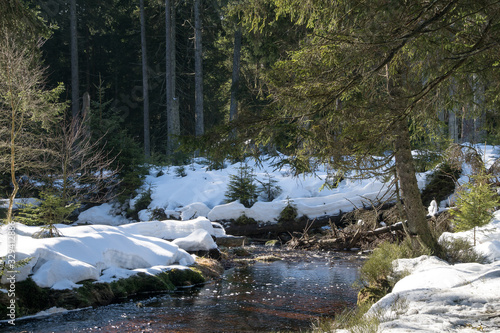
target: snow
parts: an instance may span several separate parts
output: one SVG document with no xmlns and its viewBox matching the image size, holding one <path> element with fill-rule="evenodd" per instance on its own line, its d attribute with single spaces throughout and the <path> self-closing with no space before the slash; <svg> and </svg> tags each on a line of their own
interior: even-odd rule
<svg viewBox="0 0 500 333">
<path fill-rule="evenodd" d="M 32 258 L 26 266 L 20 268 L 15 281 L 22 281 L 30 275 L 39 286 L 60 289 L 78 287 L 77 283 L 89 279 L 99 282 L 109 282 L 111 277 L 109 269 L 113 270 L 120 269 L 121 275 L 125 276 L 137 273 L 160 265 L 165 271 L 171 265 L 179 264 L 186 266 L 194 263 L 194 257 L 171 242 L 150 235 L 152 230 L 137 228 L 133 228 L 133 223 L 118 227 L 103 225 L 75 226 L 57 225 L 63 237 L 35 239 L 30 236 L 41 228 L 25 226 L 16 223 L 16 227 L 20 230 L 16 242 L 16 259 Z M 3 241 L 0 255 L 4 255 L 7 251 L 7 245 Z M 7 226 L 2 226 L 0 231 L 4 236 L 7 232 Z M 207 224 L 203 221 L 193 221 L 192 226 L 199 224 Z M 197 245 L 204 249 L 207 243 L 202 243 Z M 163 225 L 169 225 L 168 221 L 164 221 Z M 197 240 L 192 240 L 192 244 L 196 244 Z M 209 221 L 208 226 L 212 227 Z"/>
<path fill-rule="evenodd" d="M 202 229 L 197 229 L 191 234 L 187 237 L 179 238 L 175 239 L 172 243 L 187 251 L 195 251 L 202 250 L 206 251 L 217 248 L 217 245 L 211 236 L 206 230 Z"/>
<path fill-rule="evenodd" d="M 280 213 L 287 204 L 290 197 L 292 204 L 296 206 L 299 216 L 304 215 L 311 219 L 328 215 L 336 215 L 341 211 L 351 211 L 355 206 L 370 205 L 369 200 L 381 199 L 387 189 L 383 182 L 376 179 L 360 180 L 343 180 L 337 188 L 320 190 L 328 175 L 326 167 L 320 167 L 315 174 L 309 174 L 292 177 L 290 169 L 273 170 L 272 162 L 263 160 L 261 165 L 257 165 L 252 159 L 247 159 L 246 164 L 252 168 L 257 180 L 264 181 L 271 175 L 281 189 L 281 194 L 271 202 L 258 201 L 248 209 L 238 202 L 227 203 L 225 196 L 230 175 L 237 175 L 241 163 L 234 163 L 221 170 L 209 170 L 203 159 L 196 159 L 194 163 L 184 169 L 188 176 L 180 177 L 176 174 L 175 168 L 165 168 L 161 170 L 163 174 L 157 178 L 158 169 L 154 169 L 146 177 L 142 191 L 150 190 L 152 201 L 148 208 L 149 211 L 160 208 L 170 213 L 175 211 L 184 221 L 201 216 L 207 217 L 212 221 L 219 221 L 236 219 L 243 214 L 260 222 L 269 223 L 276 223 Z M 419 186 L 425 186 L 425 175 L 419 175 Z M 138 216 L 145 220 L 150 220 L 150 215 L 143 213 Z M 132 204 L 140 197 L 140 193 L 132 200 Z"/>
<path fill-rule="evenodd" d="M 497 332 L 500 328 L 500 262 L 483 265 L 474 263 L 450 265 L 445 262 L 436 262 L 435 257 L 417 258 L 418 262 L 411 275 L 404 278 L 395 285 L 394 290 L 379 301 L 370 309 L 367 315 L 373 314 L 382 319 L 378 332 L 410 332 L 414 331 L 429 332 L 470 332 L 477 331 L 481 327 L 483 332 Z"/>
<path fill-rule="evenodd" d="M 80 214 L 77 222 L 80 224 L 104 224 L 108 225 L 117 226 L 123 224 L 130 223 L 130 221 L 124 217 L 120 215 L 115 216 L 111 214 L 113 207 L 108 203 L 101 204 L 103 205 L 93 207 L 84 211 Z"/>
<path fill-rule="evenodd" d="M 393 291 L 373 305 L 366 315 L 372 315 L 382 320 L 377 332 L 391 333 L 410 332 L 475 332 L 479 331 L 488 332 L 500 332 L 500 211 L 497 211 L 489 224 L 480 228 L 476 232 L 476 251 L 480 252 L 488 258 L 489 263 L 485 264 L 471 263 L 463 263 L 451 265 L 444 261 L 435 257 L 427 256 L 411 259 L 400 259 L 393 262 L 395 272 L 407 275 L 395 284 Z M 473 230 L 457 233 L 444 233 L 439 240 L 455 238 L 464 238 L 472 242 Z"/>
<path fill-rule="evenodd" d="M 224 231 L 213 221 L 235 219 L 244 214 L 261 222 L 276 223 L 279 214 L 287 204 L 295 205 L 299 214 L 312 218 L 348 211 L 377 199 L 382 199 L 387 188 L 379 179 L 357 180 L 344 179 L 337 188 L 318 191 L 328 175 L 326 169 L 319 169 L 315 175 L 303 175 L 298 178 L 290 177 L 290 169 L 272 170 L 270 163 L 264 161 L 260 168 L 250 160 L 246 162 L 253 167 L 257 178 L 264 181 L 270 173 L 283 191 L 273 202 L 259 201 L 248 209 L 238 202 L 225 202 L 225 195 L 229 176 L 237 173 L 238 163 L 221 170 L 208 170 L 206 163 L 199 159 L 185 169 L 187 177 L 179 177 L 172 168 L 162 168 L 163 175 L 157 177 L 158 169 L 153 170 L 145 179 L 142 191 L 151 190 L 152 202 L 147 209 L 138 215 L 147 221 L 133 223 L 122 216 L 109 203 L 94 207 L 80 214 L 78 226 L 56 225 L 64 237 L 37 239 L 30 237 L 41 229 L 16 223 L 16 259 L 33 258 L 27 265 L 18 269 L 17 282 L 31 276 L 40 286 L 61 289 L 78 287 L 81 281 L 91 279 L 100 282 L 109 282 L 139 273 L 156 274 L 174 267 L 183 268 L 194 263 L 194 257 L 185 251 L 216 249 L 212 236 L 224 236 Z M 394 263 L 395 269 L 406 275 L 395 285 L 394 290 L 374 305 L 368 312 L 382 319 L 378 332 L 477 332 L 480 328 L 485 332 L 500 331 L 500 210 L 488 225 L 476 229 L 476 249 L 488 257 L 488 264 L 471 263 L 451 265 L 435 257 L 424 256 L 419 258 L 399 260 Z M 179 216 L 182 220 L 149 221 L 151 210 L 161 207 L 168 214 Z M 500 154 L 497 148 L 482 145 L 488 165 Z M 446 233 L 440 239 L 461 237 L 472 240 L 473 231 Z M 0 257 L 7 254 L 7 242 L 0 242 Z M 421 189 L 425 184 L 425 173 L 417 175 Z M 2 238 L 8 234 L 7 226 L 1 226 L 0 231 Z M 437 204 L 433 203 L 429 213 L 436 212 Z M 467 173 L 466 169 L 460 181 L 466 181 Z"/>
<path fill-rule="evenodd" d="M 436 200 L 432 200 L 428 208 L 428 215 L 432 217 L 437 216 L 435 215 L 439 212 L 439 208 L 437 203 Z"/>
</svg>

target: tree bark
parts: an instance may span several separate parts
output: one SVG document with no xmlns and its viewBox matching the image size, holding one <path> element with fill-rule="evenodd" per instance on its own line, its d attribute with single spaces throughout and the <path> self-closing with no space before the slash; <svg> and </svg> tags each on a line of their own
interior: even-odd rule
<svg viewBox="0 0 500 333">
<path fill-rule="evenodd" d="M 241 48 L 241 44 L 242 34 L 241 27 L 238 27 L 234 35 L 234 50 L 233 54 L 232 77 L 231 91 L 230 108 L 229 119 L 232 120 L 237 116 L 238 106 L 238 99 L 239 77 L 240 66 Z"/>
<path fill-rule="evenodd" d="M 406 117 L 402 117 L 396 121 L 394 128 L 395 140 L 394 138 L 396 170 L 399 180 L 405 211 L 408 219 L 407 223 L 410 234 L 418 235 L 421 242 L 424 246 L 428 248 L 434 253 L 438 253 L 438 244 L 431 231 L 426 218 L 425 210 L 422 203 L 420 191 L 418 187 L 411 149 L 408 125 Z"/>
<path fill-rule="evenodd" d="M 200 15 L 201 4 L 201 0 L 195 0 L 194 5 L 195 33 L 195 135 L 200 136 L 204 134 L 204 123 L 203 100 L 203 83 L 202 60 L 202 25 Z"/>
<path fill-rule="evenodd" d="M 77 30 L 77 21 L 76 4 L 76 0 L 70 0 L 70 43 L 71 65 L 71 78 L 72 100 L 72 117 L 76 119 L 79 113 L 79 84 L 78 53 Z"/>
<path fill-rule="evenodd" d="M 166 35 L 166 71 L 165 75 L 166 83 L 165 87 L 166 89 L 166 101 L 167 123 L 167 155 L 171 155 L 175 150 L 177 146 L 177 135 L 180 134 L 175 131 L 176 121 L 174 105 L 174 99 L 173 78 L 175 74 L 172 70 L 172 58 L 173 46 L 171 12 L 171 0 L 165 0 L 165 13 Z"/>
<path fill-rule="evenodd" d="M 144 152 L 146 159 L 149 159 L 151 155 L 150 148 L 150 130 L 149 107 L 149 91 L 147 63 L 146 30 L 145 18 L 144 7 L 144 0 L 140 0 L 140 15 L 141 37 L 142 66 L 143 95 L 143 115 L 144 137 Z"/>
</svg>

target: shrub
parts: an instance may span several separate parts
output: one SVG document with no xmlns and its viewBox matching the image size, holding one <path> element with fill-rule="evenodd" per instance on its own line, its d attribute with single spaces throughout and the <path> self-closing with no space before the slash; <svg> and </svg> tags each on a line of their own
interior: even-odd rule
<svg viewBox="0 0 500 333">
<path fill-rule="evenodd" d="M 339 171 L 335 173 L 328 172 L 327 176 L 324 183 L 320 188 L 320 191 L 326 188 L 331 190 L 337 188 L 344 179 L 344 173 Z"/>
<path fill-rule="evenodd" d="M 139 219 L 138 214 L 141 210 L 147 209 L 152 200 L 151 196 L 152 192 L 152 190 L 150 186 L 147 190 L 142 193 L 141 193 L 139 197 L 135 203 L 134 207 L 128 210 L 127 213 L 128 216 L 136 220 L 138 220 Z"/>
<path fill-rule="evenodd" d="M 451 264 L 460 263 L 470 263 L 468 262 L 485 263 L 486 261 L 486 257 L 476 252 L 474 248 L 469 241 L 463 238 L 458 238 L 454 239 L 445 239 L 440 241 L 443 251 L 443 259 Z"/>
<path fill-rule="evenodd" d="M 376 333 L 381 321 L 378 314 L 369 316 L 365 315 L 372 305 L 367 303 L 353 309 L 349 308 L 344 309 L 341 313 L 337 314 L 333 320 L 329 318 L 322 318 L 312 324 L 312 333 L 335 332 L 340 329 L 343 329 L 351 333 Z"/>
<path fill-rule="evenodd" d="M 39 204 L 29 204 L 20 211 L 18 220 L 28 225 L 46 225 L 60 223 L 69 223 L 68 217 L 81 205 L 74 203 L 66 204 L 66 201 L 62 197 L 43 191 L 40 194 Z"/>
<path fill-rule="evenodd" d="M 287 198 L 287 204 L 284 208 L 280 213 L 278 219 L 278 223 L 282 223 L 290 221 L 294 221 L 298 218 L 298 213 L 297 209 L 295 205 L 293 205 L 293 201 L 289 198 Z"/>
<path fill-rule="evenodd" d="M 43 225 L 42 229 L 33 236 L 36 237 L 50 237 L 61 236 L 54 224 L 62 223 L 66 223 L 70 222 L 68 218 L 80 205 L 75 203 L 66 204 L 66 200 L 59 196 L 51 193 L 42 191 L 40 194 L 40 202 L 38 205 L 34 204 L 29 204 L 19 212 L 18 220 L 23 223 L 29 225 Z"/>
<path fill-rule="evenodd" d="M 423 255 L 430 255 L 430 252 L 421 246 L 420 243 L 413 238 L 407 238 L 399 244 L 386 242 L 380 244 L 369 257 L 360 270 L 360 276 L 362 283 L 374 285 L 379 284 L 381 280 L 387 279 L 393 272 L 392 262 L 397 259 L 404 258 L 414 258 Z M 397 279 L 402 277 L 393 277 Z M 396 282 L 394 279 L 392 285 Z"/>
<path fill-rule="evenodd" d="M 462 231 L 474 229 L 474 245 L 475 243 L 475 228 L 489 223 L 493 215 L 494 210 L 498 203 L 498 196 L 493 191 L 487 181 L 487 176 L 479 174 L 472 177 L 472 181 L 463 185 L 456 193 L 456 204 L 459 209 L 450 212 L 454 216 L 453 221 L 456 231 Z"/>
<path fill-rule="evenodd" d="M 169 219 L 169 215 L 168 217 L 163 208 L 156 208 L 151 211 L 151 220 L 160 221 L 166 220 Z"/>
<path fill-rule="evenodd" d="M 238 169 L 238 173 L 235 175 L 229 175 L 230 179 L 227 190 L 225 194 L 227 202 L 232 202 L 237 200 L 247 208 L 251 207 L 255 202 L 257 198 L 257 188 L 254 182 L 255 176 L 252 169 L 247 165 L 242 165 Z"/>
<path fill-rule="evenodd" d="M 243 214 L 234 221 L 235 224 L 238 225 L 246 225 L 257 224 L 257 222 L 255 219 L 248 217 L 244 214 Z"/>
</svg>

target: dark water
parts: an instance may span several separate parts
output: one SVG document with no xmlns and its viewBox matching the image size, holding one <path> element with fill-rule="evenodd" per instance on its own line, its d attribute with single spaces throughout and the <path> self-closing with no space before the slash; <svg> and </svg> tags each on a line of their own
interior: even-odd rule
<svg viewBox="0 0 500 333">
<path fill-rule="evenodd" d="M 285 260 L 266 263 L 260 262 L 244 267 L 234 268 L 226 272 L 223 279 L 209 283 L 195 290 L 138 298 L 119 304 L 53 315 L 39 319 L 18 320 L 15 327 L 9 329 L 4 325 L 0 325 L 0 331 L 33 332 L 235 332 L 266 332 L 307 330 L 315 319 L 324 316 L 332 316 L 347 306 L 353 306 L 356 302 L 357 291 L 351 288 L 358 276 L 358 270 L 361 260 L 350 255 L 338 253 L 296 253 L 292 255 L 282 252 L 276 255 L 283 256 Z"/>
</svg>

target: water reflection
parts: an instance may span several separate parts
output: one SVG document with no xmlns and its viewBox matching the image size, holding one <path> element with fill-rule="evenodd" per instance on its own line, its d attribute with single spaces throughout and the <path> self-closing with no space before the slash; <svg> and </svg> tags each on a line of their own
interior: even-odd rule
<svg viewBox="0 0 500 333">
<path fill-rule="evenodd" d="M 335 258 L 330 255 L 311 255 L 300 258 L 290 258 L 270 263 L 258 263 L 242 268 L 236 268 L 226 272 L 224 278 L 188 292 L 168 294 L 142 299 L 135 299 L 126 303 L 52 316 L 48 318 L 28 321 L 19 321 L 15 331 L 52 332 L 66 332 L 70 331 L 89 332 L 247 332 L 292 331 L 309 328 L 311 320 L 323 316 L 332 316 L 346 307 L 355 304 L 357 291 L 352 288 L 352 284 L 357 278 L 360 261 L 346 255 L 335 254 Z"/>
</svg>

